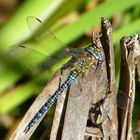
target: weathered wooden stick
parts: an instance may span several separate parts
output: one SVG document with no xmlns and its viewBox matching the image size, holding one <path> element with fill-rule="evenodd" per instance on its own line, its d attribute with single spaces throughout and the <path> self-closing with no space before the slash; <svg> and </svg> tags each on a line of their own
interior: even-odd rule
<svg viewBox="0 0 140 140">
<path fill-rule="evenodd" d="M 101 30 L 102 34 L 101 39 L 101 43 L 102 43 L 105 54 L 106 64 L 107 70 L 108 88 L 108 92 L 105 94 L 107 95 L 105 99 L 104 108 L 108 108 L 109 109 L 108 114 L 108 119 L 103 124 L 103 128 L 105 132 L 106 137 L 103 139 L 107 140 L 106 139 L 108 140 L 109 138 L 113 140 L 117 140 L 118 138 L 118 126 L 117 111 L 117 107 L 116 92 L 116 88 L 115 71 L 114 53 L 114 51 L 112 39 L 112 27 L 110 21 L 103 18 L 102 19 L 102 26 Z"/>
<path fill-rule="evenodd" d="M 25 134 L 24 131 L 25 128 L 34 115 L 37 111 L 38 109 L 39 111 L 40 106 L 42 106 L 49 98 L 57 89 L 59 85 L 60 76 L 60 72 L 57 72 L 53 78 L 47 85 L 43 90 L 41 94 L 39 95 L 30 108 L 27 112 L 17 128 L 10 138 L 10 140 L 28 140 L 31 136 L 42 119 L 39 120 L 29 132 L 30 133 Z"/>
<path fill-rule="evenodd" d="M 105 52 L 105 57 L 103 53 L 102 52 L 103 61 L 99 68 L 96 72 L 95 79 L 94 90 L 91 102 L 91 106 L 90 108 L 88 121 L 85 133 L 85 140 L 92 139 L 92 140 L 97 139 L 101 139 L 106 140 L 110 139 L 117 140 L 118 138 L 118 130 L 117 111 L 116 95 L 115 78 L 114 55 L 114 53 L 112 41 L 112 27 L 109 21 L 104 18 L 102 18 L 101 31 L 101 33 L 96 35 L 97 36 L 93 35 L 93 43 L 97 45 L 99 47 L 103 48 Z"/>
<path fill-rule="evenodd" d="M 121 50 L 122 54 L 121 65 L 120 85 L 120 89 L 125 93 L 128 98 L 123 101 L 124 102 L 126 102 L 126 109 L 119 109 L 119 127 L 120 135 L 119 133 L 120 138 L 118 139 L 123 140 L 131 140 L 133 139 L 132 130 L 132 115 L 134 103 L 135 97 L 135 89 L 136 83 L 135 85 L 136 65 L 137 63 L 136 58 L 140 56 L 140 39 L 138 35 L 134 35 L 136 36 L 126 36 L 121 39 Z"/>
</svg>

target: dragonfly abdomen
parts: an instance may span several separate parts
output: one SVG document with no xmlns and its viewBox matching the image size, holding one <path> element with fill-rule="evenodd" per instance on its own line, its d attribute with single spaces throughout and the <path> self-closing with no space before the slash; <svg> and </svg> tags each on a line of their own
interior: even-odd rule
<svg viewBox="0 0 140 140">
<path fill-rule="evenodd" d="M 68 80 L 61 85 L 60 88 L 58 88 L 55 92 L 49 99 L 39 110 L 33 118 L 29 123 L 25 129 L 24 132 L 27 133 L 34 124 L 44 115 L 44 113 L 48 111 L 49 109 L 59 97 L 61 95 L 65 88 L 67 88 L 72 82 L 76 80 L 77 77 L 73 76 L 75 75 L 70 74 Z"/>
</svg>

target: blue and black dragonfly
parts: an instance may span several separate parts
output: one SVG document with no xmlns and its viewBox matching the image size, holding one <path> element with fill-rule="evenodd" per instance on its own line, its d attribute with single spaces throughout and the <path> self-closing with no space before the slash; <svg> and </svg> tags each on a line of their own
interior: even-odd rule
<svg viewBox="0 0 140 140">
<path fill-rule="evenodd" d="M 71 71 L 66 81 L 60 85 L 60 86 L 48 100 L 47 102 L 43 104 L 30 121 L 27 125 L 25 129 L 24 128 L 24 133 L 27 133 L 42 116 L 45 114 L 56 101 L 61 95 L 63 93 L 64 89 L 68 88 L 77 78 L 77 77 L 81 75 L 91 66 L 92 66 L 95 61 L 100 62 L 98 61 L 102 61 L 101 52 L 100 48 L 92 44 L 83 49 L 82 54 L 77 57 L 75 62 L 71 65 Z M 64 43 L 59 40 L 50 30 L 45 28 L 45 32 L 37 37 L 37 41 L 38 39 L 42 39 L 44 36 L 47 37 L 48 41 L 50 41 L 58 47 L 58 49 L 63 47 L 65 46 Z M 35 29 L 39 26 L 41 26 L 42 22 L 38 18 L 34 17 L 27 17 L 27 22 L 29 26 L 29 27 L 32 31 L 32 28 Z M 23 45 L 14 45 L 14 51 L 18 52 L 18 50 L 23 50 L 26 54 L 27 49 L 29 51 L 37 51 L 34 48 L 26 46 L 26 44 L 21 44 Z M 49 53 L 47 49 L 45 47 L 45 50 Z M 40 55 L 44 54 L 41 51 Z M 33 31 L 36 32 L 35 30 Z M 54 57 L 53 60 L 55 59 Z M 35 36 L 37 36 L 36 34 Z M 47 47 L 47 44 L 46 45 Z"/>
</svg>

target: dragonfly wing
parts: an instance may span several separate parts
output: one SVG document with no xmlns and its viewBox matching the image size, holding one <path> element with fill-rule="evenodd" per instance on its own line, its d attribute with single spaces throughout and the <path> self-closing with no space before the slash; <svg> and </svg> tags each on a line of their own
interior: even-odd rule
<svg viewBox="0 0 140 140">
<path fill-rule="evenodd" d="M 10 58 L 11 56 L 11 60 L 14 60 L 18 64 L 22 65 L 23 68 L 28 70 L 32 72 L 35 71 L 37 65 L 42 62 L 44 58 L 45 60 L 45 55 L 42 54 L 36 51 L 29 47 L 22 45 L 15 45 L 11 47 L 9 51 L 10 56 L 9 54 Z"/>
<path fill-rule="evenodd" d="M 59 49 L 65 48 L 69 46 L 66 45 L 54 35 L 52 31 L 39 19 L 35 17 L 31 16 L 28 16 L 26 20 L 27 20 L 27 25 L 28 23 L 29 28 L 34 36 L 33 36 L 38 42 L 42 40 L 47 40 L 45 41 L 46 43 L 47 44 L 49 43 L 47 42 L 52 42 L 48 45 L 52 45 L 53 47 L 57 47 Z M 47 45 L 46 46 L 43 48 L 47 51 L 48 51 L 47 47 L 46 47 Z"/>
<path fill-rule="evenodd" d="M 27 71 L 29 71 L 34 74 L 38 74 L 37 75 L 41 72 L 46 69 L 49 69 L 59 61 L 57 60 L 47 56 L 41 52 L 40 52 L 33 48 L 25 45 L 26 44 L 21 44 L 23 45 L 15 45 L 11 46 L 7 53 L 6 53 L 10 61 L 15 64 L 16 67 L 20 67 L 20 69 L 26 72 Z"/>
<path fill-rule="evenodd" d="M 32 41 L 33 40 L 28 40 L 26 44 L 26 42 L 20 45 L 19 44 L 11 46 L 9 51 L 8 51 L 10 55 L 8 56 L 12 58 L 11 60 L 14 60 L 18 62 L 23 67 L 30 69 L 30 71 L 34 71 L 35 70 L 37 65 L 38 65 L 42 68 L 48 69 L 52 67 L 51 66 L 56 64 L 59 61 L 63 59 L 67 55 L 65 51 L 59 50 L 61 49 L 65 46 L 63 42 L 62 42 L 45 26 L 43 26 L 43 23 L 39 19 L 31 16 L 27 17 L 27 23 L 30 29 L 35 36 L 36 39 Z M 42 63 L 41 64 L 41 65 L 38 64 Z M 46 41 L 41 41 L 44 40 Z"/>
</svg>

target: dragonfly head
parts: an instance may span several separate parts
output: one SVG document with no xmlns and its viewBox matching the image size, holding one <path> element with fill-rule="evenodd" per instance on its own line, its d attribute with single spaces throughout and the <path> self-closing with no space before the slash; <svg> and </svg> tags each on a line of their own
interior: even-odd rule
<svg viewBox="0 0 140 140">
<path fill-rule="evenodd" d="M 89 46 L 85 48 L 85 52 L 86 51 L 91 55 L 95 57 L 95 59 L 100 60 L 101 60 L 101 53 L 99 52 L 101 52 L 99 48 L 95 46 L 89 45 Z"/>
</svg>

